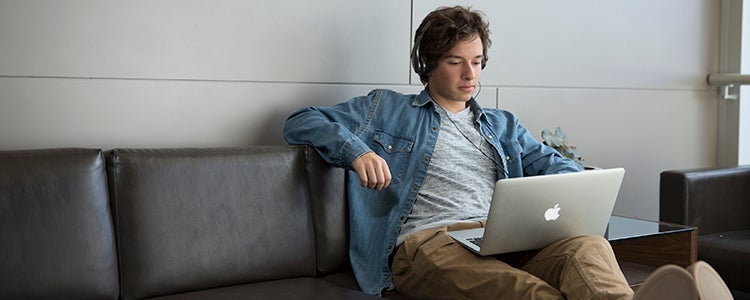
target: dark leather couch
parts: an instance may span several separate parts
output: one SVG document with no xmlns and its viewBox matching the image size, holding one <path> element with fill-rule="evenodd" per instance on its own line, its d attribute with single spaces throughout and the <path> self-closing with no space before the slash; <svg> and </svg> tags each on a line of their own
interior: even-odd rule
<svg viewBox="0 0 750 300">
<path fill-rule="evenodd" d="M 741 167 L 680 170 L 671 170 L 660 173 L 660 220 L 668 222 L 698 226 L 698 259 L 706 261 L 716 269 L 735 294 L 735 299 L 750 299 L 750 166 L 739 166 Z"/>
<path fill-rule="evenodd" d="M 343 170 L 330 167 L 310 148 L 302 146 L 260 146 L 243 148 L 199 149 L 117 149 L 105 153 L 96 149 L 55 149 L 0 152 L 0 299 L 376 299 L 359 291 L 350 269 L 347 255 L 348 231 Z M 403 298 L 391 292 L 387 297 Z"/>
</svg>

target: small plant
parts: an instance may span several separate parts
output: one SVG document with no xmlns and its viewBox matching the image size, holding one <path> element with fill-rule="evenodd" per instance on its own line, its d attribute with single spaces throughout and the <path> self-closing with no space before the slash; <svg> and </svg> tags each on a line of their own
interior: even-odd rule
<svg viewBox="0 0 750 300">
<path fill-rule="evenodd" d="M 574 146 L 568 144 L 567 138 L 560 128 L 561 127 L 556 127 L 554 132 L 547 129 L 544 129 L 541 134 L 543 139 L 543 143 L 555 149 L 561 154 L 566 157 L 576 162 L 582 167 L 586 168 L 585 162 Z"/>
</svg>

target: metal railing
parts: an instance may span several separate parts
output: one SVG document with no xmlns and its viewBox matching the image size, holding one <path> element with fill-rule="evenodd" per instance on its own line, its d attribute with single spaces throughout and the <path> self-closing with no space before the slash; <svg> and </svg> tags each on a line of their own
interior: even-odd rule
<svg viewBox="0 0 750 300">
<path fill-rule="evenodd" d="M 707 81 L 711 85 L 720 87 L 722 90 L 721 96 L 723 100 L 737 100 L 738 98 L 737 93 L 732 94 L 730 90 L 736 86 L 743 85 L 750 85 L 750 74 L 730 73 L 713 73 L 708 75 Z"/>
</svg>

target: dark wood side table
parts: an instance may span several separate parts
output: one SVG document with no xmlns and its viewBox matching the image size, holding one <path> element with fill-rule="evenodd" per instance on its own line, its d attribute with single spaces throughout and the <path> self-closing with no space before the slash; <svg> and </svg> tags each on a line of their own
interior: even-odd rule
<svg viewBox="0 0 750 300">
<path fill-rule="evenodd" d="M 697 228 L 689 226 L 640 219 L 620 216 L 612 216 L 605 236 L 610 242 L 623 272 L 632 287 L 637 288 L 654 269 L 666 264 L 674 264 L 685 267 L 695 263 L 697 259 Z"/>
</svg>

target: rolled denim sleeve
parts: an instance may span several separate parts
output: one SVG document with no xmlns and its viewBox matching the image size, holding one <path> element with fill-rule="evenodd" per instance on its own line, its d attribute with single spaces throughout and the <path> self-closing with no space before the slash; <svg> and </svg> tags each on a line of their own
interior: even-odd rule
<svg viewBox="0 0 750 300">
<path fill-rule="evenodd" d="M 365 96 L 354 98 L 346 102 L 329 107 L 306 107 L 295 112 L 287 118 L 284 129 L 285 140 L 290 144 L 304 144 L 312 146 L 321 156 L 325 160 L 332 165 L 344 168 L 349 168 L 354 160 L 372 150 L 357 136 L 367 125 L 368 114 L 372 111 L 373 100 L 372 102 L 373 92 Z"/>
</svg>

